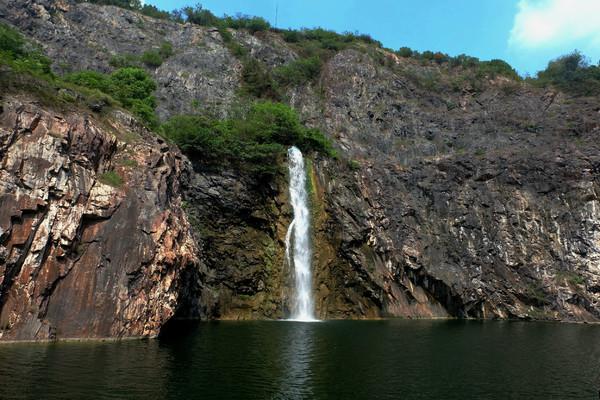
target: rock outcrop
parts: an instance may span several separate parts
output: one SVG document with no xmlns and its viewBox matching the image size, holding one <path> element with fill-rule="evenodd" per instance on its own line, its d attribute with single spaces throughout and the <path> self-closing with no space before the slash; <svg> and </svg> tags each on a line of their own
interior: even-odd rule
<svg viewBox="0 0 600 400">
<path fill-rule="evenodd" d="M 181 182 L 189 172 L 189 165 L 176 150 L 143 129 L 129 116 L 120 112 L 102 121 L 80 112 L 59 113 L 42 107 L 28 98 L 4 97 L 0 119 L 0 340 L 24 340 L 145 336 L 156 335 L 163 324 L 175 313 L 180 296 L 186 288 L 182 278 L 188 270 L 198 268 L 198 255 L 186 217 L 181 208 Z"/>
<path fill-rule="evenodd" d="M 571 98 L 562 93 L 503 78 L 470 80 L 465 70 L 403 58 L 376 48 L 353 48 L 338 52 L 324 64 L 319 80 L 287 89 L 286 97 L 307 124 L 324 130 L 341 153 L 338 160 L 315 157 L 309 162 L 315 237 L 315 288 L 320 318 L 432 317 L 509 318 L 600 321 L 600 144 L 600 111 L 597 98 Z M 113 130 L 76 113 L 60 116 L 10 98 L 2 113 L 2 207 L 0 214 L 1 327 L 5 338 L 142 335 L 154 334 L 169 316 L 201 318 L 279 318 L 286 315 L 290 283 L 283 259 L 284 233 L 290 218 L 285 173 L 265 182 L 243 171 L 207 169 L 199 159 L 188 165 L 177 151 L 122 119 Z M 84 69 L 111 71 L 110 58 L 124 54 L 140 54 L 168 40 L 176 52 L 159 67 L 150 70 L 156 80 L 159 117 L 200 111 L 226 116 L 239 97 L 242 66 L 216 29 L 156 20 L 122 9 L 68 1 L 28 0 L 18 3 L 0 0 L 0 17 L 37 41 L 54 60 L 56 73 Z M 232 31 L 233 39 L 268 70 L 299 58 L 297 50 L 275 33 Z M 126 182 L 118 189 L 99 182 L 99 175 L 114 169 Z M 108 132 L 134 132 L 143 139 L 135 141 Z M 118 161 L 135 156 L 137 168 Z"/>
</svg>

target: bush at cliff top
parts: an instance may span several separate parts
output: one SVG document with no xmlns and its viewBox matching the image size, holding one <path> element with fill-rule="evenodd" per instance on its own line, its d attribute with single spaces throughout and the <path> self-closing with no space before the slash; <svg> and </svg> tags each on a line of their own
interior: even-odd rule
<svg viewBox="0 0 600 400">
<path fill-rule="evenodd" d="M 79 2 L 86 2 L 103 5 L 111 5 L 140 12 L 145 15 L 155 18 L 162 19 L 174 20 L 178 20 L 178 16 L 177 14 L 165 11 L 159 9 L 155 6 L 146 4 L 142 4 L 142 1 L 138 0 L 76 0 Z"/>
<path fill-rule="evenodd" d="M 240 118 L 235 119 L 217 120 L 201 116 L 176 116 L 161 125 L 160 131 L 162 135 L 176 143 L 184 152 L 207 164 L 220 165 L 228 163 L 235 165 L 243 165 L 249 170 L 263 174 L 272 174 L 278 170 L 278 160 L 284 155 L 287 148 L 293 145 L 297 146 L 305 152 L 315 151 L 334 156 L 334 151 L 330 142 L 319 130 L 303 127 L 295 110 L 284 104 L 265 101 L 254 103 L 248 111 Z"/>
<path fill-rule="evenodd" d="M 549 84 L 554 85 L 562 90 L 578 95 L 593 95 L 600 94 L 600 65 L 596 66 L 590 64 L 588 60 L 577 50 L 571 53 L 560 57 L 550 62 L 545 70 L 539 72 L 537 79 L 532 82 L 544 86 Z"/>
<path fill-rule="evenodd" d="M 225 16 L 221 18 L 216 16 L 210 11 L 204 8 L 201 4 L 196 4 L 198 5 L 185 7 L 180 10 L 175 12 L 176 15 L 181 15 L 185 21 L 198 25 L 216 27 L 223 29 L 229 28 L 236 29 L 246 29 L 253 34 L 257 32 L 270 30 L 271 26 L 268 21 L 261 17 L 242 15 L 238 15 L 234 17 L 225 15 Z"/>
<path fill-rule="evenodd" d="M 517 72 L 506 62 L 502 60 L 496 59 L 488 61 L 483 61 L 478 64 L 478 71 L 477 71 L 480 76 L 487 76 L 492 77 L 499 76 L 503 76 L 517 80 L 521 79 L 520 78 Z"/>
</svg>

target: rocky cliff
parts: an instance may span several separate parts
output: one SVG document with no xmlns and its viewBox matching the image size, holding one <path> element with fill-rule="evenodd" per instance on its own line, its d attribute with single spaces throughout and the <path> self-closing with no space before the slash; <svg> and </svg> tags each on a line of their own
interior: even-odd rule
<svg viewBox="0 0 600 400">
<path fill-rule="evenodd" d="M 322 318 L 423 317 L 519 318 L 588 321 L 600 320 L 600 272 L 599 155 L 600 111 L 597 98 L 574 97 L 501 77 L 469 80 L 465 71 L 399 57 L 379 48 L 351 48 L 335 53 L 323 67 L 317 80 L 286 88 L 285 97 L 309 126 L 319 127 L 332 138 L 341 155 L 338 160 L 316 157 L 309 163 L 313 206 L 317 311 Z M 133 150 L 118 134 L 141 131 L 122 121 L 107 132 L 76 113 L 58 116 L 14 99 L 5 100 L 3 119 L 4 138 L 2 155 L 2 296 L 0 300 L 5 337 L 98 336 L 153 334 L 169 316 L 211 318 L 277 318 L 287 315 L 289 279 L 283 261 L 283 240 L 290 217 L 285 173 L 265 182 L 239 170 L 211 170 L 195 159 L 188 165 L 178 153 L 145 131 Z M 0 16 L 39 43 L 55 61 L 56 72 L 85 69 L 111 71 L 110 58 L 120 54 L 139 54 L 168 40 L 175 51 L 161 66 L 150 70 L 157 83 L 158 114 L 161 118 L 202 109 L 216 115 L 227 115 L 238 98 L 243 66 L 216 29 L 152 19 L 127 10 L 66 1 L 28 0 L 17 3 L 1 0 Z M 271 31 L 252 34 L 242 30 L 230 32 L 236 42 L 268 70 L 300 58 L 296 48 Z M 125 177 L 126 184 L 117 189 L 98 182 L 97 176 L 110 169 Z M 128 148 L 136 158 L 136 169 L 119 164 Z M 70 139 L 75 130 L 81 143 Z"/>
<path fill-rule="evenodd" d="M 0 340 L 97 337 L 150 336 L 158 333 L 161 326 L 174 314 L 186 285 L 182 278 L 189 269 L 198 270 L 198 253 L 185 215 L 182 210 L 180 181 L 189 173 L 190 167 L 177 151 L 143 129 L 129 116 L 119 113 L 102 122 L 80 112 L 63 113 L 43 108 L 27 97 L 4 96 L 0 119 Z"/>
</svg>

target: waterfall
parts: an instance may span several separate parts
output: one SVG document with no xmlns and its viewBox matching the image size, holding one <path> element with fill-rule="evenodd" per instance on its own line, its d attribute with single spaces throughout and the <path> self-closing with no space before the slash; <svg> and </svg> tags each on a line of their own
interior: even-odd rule
<svg viewBox="0 0 600 400">
<path fill-rule="evenodd" d="M 306 188 L 306 172 L 302 153 L 297 147 L 291 147 L 288 151 L 288 157 L 290 181 L 289 185 L 290 199 L 293 210 L 293 219 L 288 228 L 286 236 L 286 258 L 289 266 L 294 268 L 295 284 L 295 299 L 291 319 L 299 321 L 315 321 L 312 294 L 312 279 L 311 268 L 312 254 L 310 246 L 310 214 L 308 206 L 308 196 Z"/>
</svg>

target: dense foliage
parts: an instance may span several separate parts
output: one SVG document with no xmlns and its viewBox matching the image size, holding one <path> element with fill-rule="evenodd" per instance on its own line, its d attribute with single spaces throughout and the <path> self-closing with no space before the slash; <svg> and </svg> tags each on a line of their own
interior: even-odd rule
<svg viewBox="0 0 600 400">
<path fill-rule="evenodd" d="M 159 124 L 154 111 L 156 105 L 156 101 L 152 94 L 156 88 L 156 84 L 146 71 L 140 68 L 126 67 L 117 70 L 109 75 L 93 71 L 85 71 L 73 73 L 64 77 L 65 81 L 79 86 L 97 90 L 110 96 L 116 100 L 124 107 L 130 110 L 144 121 L 151 127 L 155 127 Z"/>
<path fill-rule="evenodd" d="M 51 75 L 51 61 L 41 53 L 41 51 L 25 41 L 25 39 L 15 30 L 3 24 L 0 24 L 0 63 L 10 65 L 11 68 L 19 72 L 25 72 L 37 75 Z"/>
<path fill-rule="evenodd" d="M 0 23 L 0 64 L 8 65 L 13 73 L 27 76 L 24 78 L 14 75 L 9 79 L 14 82 L 5 82 L 15 84 L 19 79 L 30 90 L 34 90 L 48 99 L 55 97 L 57 101 L 73 102 L 78 97 L 82 97 L 93 110 L 97 111 L 107 105 L 111 105 L 116 101 L 139 117 L 151 127 L 155 127 L 159 124 L 154 111 L 156 104 L 152 94 L 157 87 L 147 72 L 139 68 L 122 68 L 109 75 L 93 71 L 83 71 L 70 74 L 61 79 L 53 74 L 50 69 L 51 61 L 36 48 L 29 43 L 15 30 Z M 53 91 L 61 93 L 52 95 Z"/>
<path fill-rule="evenodd" d="M 564 91 L 578 95 L 596 95 L 600 94 L 600 64 L 596 66 L 590 64 L 588 60 L 577 50 L 571 53 L 560 57 L 550 62 L 545 70 L 539 72 L 536 80 L 533 82 L 539 85 L 554 85 Z"/>
<path fill-rule="evenodd" d="M 252 172 L 267 175 L 275 173 L 278 169 L 278 160 L 282 157 L 289 146 L 294 145 L 306 152 L 317 151 L 333 156 L 334 152 L 331 144 L 319 130 L 304 127 L 295 111 L 285 104 L 266 101 L 254 103 L 246 113 L 238 118 L 219 120 L 197 115 L 175 116 L 160 126 L 161 134 L 174 142 L 185 152 L 207 164 L 218 165 L 229 164 L 243 168 Z"/>
</svg>

